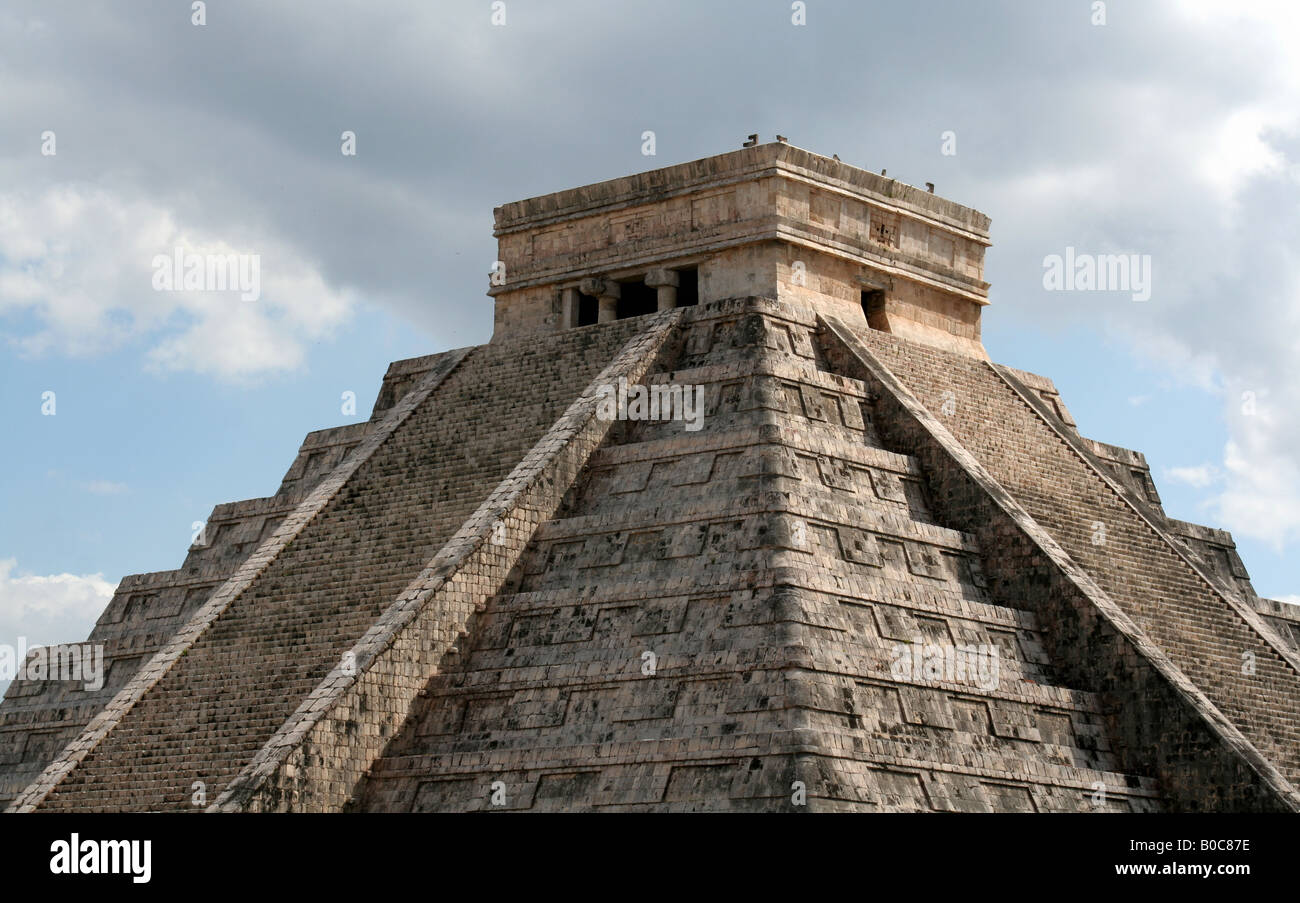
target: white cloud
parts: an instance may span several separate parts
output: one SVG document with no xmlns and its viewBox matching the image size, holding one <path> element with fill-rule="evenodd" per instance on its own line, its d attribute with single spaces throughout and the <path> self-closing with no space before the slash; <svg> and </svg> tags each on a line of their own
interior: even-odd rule
<svg viewBox="0 0 1300 903">
<path fill-rule="evenodd" d="M 1199 466 L 1181 467 L 1170 467 L 1165 470 L 1165 478 L 1173 482 L 1182 483 L 1197 488 L 1204 488 L 1208 486 L 1218 478 L 1218 472 L 1214 466 L 1204 464 Z"/>
<path fill-rule="evenodd" d="M 1093 93 L 1092 119 L 1104 111 L 1107 128 L 1088 132 L 1086 153 L 1037 158 L 998 187 L 1015 200 L 1012 234 L 999 242 L 1025 271 L 1033 272 L 1046 239 L 1089 249 L 1123 249 L 1153 255 L 1153 297 L 1148 303 L 1063 307 L 1029 294 L 1010 315 L 1061 320 L 1079 316 L 1079 309 L 1095 310 L 1108 338 L 1123 340 L 1135 356 L 1182 385 L 1193 386 L 1220 399 L 1228 437 L 1221 460 L 1167 470 L 1167 478 L 1208 492 L 1209 523 L 1280 549 L 1300 541 L 1300 223 L 1300 65 L 1300 5 L 1284 0 L 1223 4 L 1215 0 L 1172 0 L 1145 13 L 1175 39 L 1180 58 L 1199 57 L 1205 64 L 1194 74 L 1155 55 L 1150 66 L 1136 66 L 1131 91 Z M 1127 399 L 1136 408 L 1149 400 L 1135 394 Z M 1189 434 L 1204 426 L 1186 423 Z M 1056 117 L 1058 128 L 1072 119 Z"/>
<path fill-rule="evenodd" d="M 29 313 L 36 326 L 21 332 L 12 329 L 4 338 L 30 357 L 51 354 L 86 355 L 114 349 L 132 342 L 143 343 L 148 366 L 161 371 L 193 371 L 228 380 L 244 380 L 268 373 L 291 371 L 303 366 L 307 345 L 328 336 L 349 317 L 355 302 L 351 292 L 331 287 L 313 265 L 276 240 L 250 232 L 238 238 L 226 238 L 181 225 L 171 211 L 151 201 L 125 198 L 103 189 L 59 183 L 38 192 L 0 193 L 0 314 Z M 154 291 L 153 262 L 157 255 L 172 256 L 176 247 L 195 255 L 258 255 L 262 296 L 256 301 L 241 301 L 239 291 Z"/>
<path fill-rule="evenodd" d="M 1275 447 L 1278 435 L 1265 427 L 1255 429 L 1247 428 L 1236 431 L 1238 439 L 1229 442 L 1225 450 L 1223 490 L 1209 503 L 1218 516 L 1220 523 L 1235 534 L 1263 540 L 1280 552 L 1289 544 L 1300 540 L 1300 469 L 1292 449 Z"/>
<path fill-rule="evenodd" d="M 99 614 L 112 597 L 116 584 L 104 578 L 103 574 L 79 575 L 70 574 L 38 575 L 16 573 L 17 562 L 14 558 L 0 559 L 0 642 L 16 645 L 19 637 L 26 638 L 28 645 L 84 641 Z"/>
<path fill-rule="evenodd" d="M 1198 163 L 1201 178 L 1217 192 L 1227 214 L 1237 214 L 1237 198 L 1242 188 L 1253 178 L 1283 174 L 1287 168 L 1284 155 L 1267 143 L 1264 136 L 1274 130 L 1294 130 L 1297 114 L 1293 111 L 1272 111 L 1256 107 L 1250 107 L 1232 112 L 1207 139 Z"/>
</svg>

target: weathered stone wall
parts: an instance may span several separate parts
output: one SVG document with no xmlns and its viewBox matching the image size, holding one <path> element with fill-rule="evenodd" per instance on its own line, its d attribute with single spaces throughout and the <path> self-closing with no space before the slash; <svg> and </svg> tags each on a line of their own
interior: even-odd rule
<svg viewBox="0 0 1300 903">
<path fill-rule="evenodd" d="M 345 492 L 340 491 L 361 463 L 352 456 L 322 484 L 328 509 L 297 510 L 283 526 L 281 547 L 260 549 L 249 562 L 251 570 L 207 603 L 204 623 L 191 623 L 141 675 L 139 684 L 92 734 L 82 739 L 29 797 L 41 799 L 52 783 L 71 775 L 44 803 L 55 807 L 84 807 L 91 799 L 110 806 L 153 808 L 190 805 L 189 784 L 199 779 L 214 797 L 339 660 L 343 651 L 371 625 L 405 582 L 465 520 L 491 484 L 509 471 L 528 445 L 557 416 L 565 398 L 561 387 L 593 373 L 610 342 L 636 328 L 622 323 L 599 334 L 574 330 L 548 350 L 556 359 L 533 347 L 510 346 L 478 348 L 472 372 L 455 371 L 439 395 L 456 408 L 425 407 L 409 422 L 414 391 L 397 404 L 361 444 L 368 456 L 384 448 Z M 189 762 L 189 775 L 177 770 L 176 736 L 196 730 L 225 733 L 226 746 Z M 196 692 L 211 692 L 219 702 L 213 707 L 175 713 L 174 698 Z M 425 433 L 423 440 L 386 445 L 395 413 L 405 429 Z M 501 431 L 494 405 L 507 396 L 516 400 L 509 431 Z M 130 734 L 149 737 L 150 756 L 129 756 Z M 309 628 L 285 635 L 282 626 L 293 621 Z M 312 586 L 331 586 L 331 593 L 307 592 Z M 174 669 L 181 652 L 187 652 L 184 666 Z M 117 733 L 123 719 L 135 726 Z M 388 500 L 378 507 L 366 498 Z M 303 536 L 287 542 L 310 524 Z M 257 702 L 241 702 L 253 693 Z"/>
<path fill-rule="evenodd" d="M 488 291 L 496 300 L 496 335 L 564 329 L 557 293 L 588 277 L 633 279 L 653 267 L 699 267 L 701 302 L 751 295 L 820 303 L 839 315 L 860 307 L 860 276 L 867 272 L 890 283 L 889 315 L 895 331 L 982 357 L 978 326 L 980 307 L 987 302 L 987 284 L 982 281 L 988 222 L 981 214 L 862 170 L 779 143 L 498 207 L 496 233 L 505 280 Z"/>
<path fill-rule="evenodd" d="M 1250 602 L 1264 619 L 1271 625 L 1293 650 L 1300 652 L 1300 605 L 1293 603 L 1255 597 Z"/>
<path fill-rule="evenodd" d="M 1033 613 L 1013 609 L 985 591 L 981 550 L 969 535 L 939 525 L 928 507 L 925 474 L 914 459 L 879 447 L 875 410 L 859 381 L 830 372 L 814 338 L 812 310 L 771 300 L 737 298 L 682 312 L 686 339 L 681 358 L 648 377 L 648 384 L 702 385 L 707 411 L 701 430 L 688 433 L 679 421 L 629 423 L 611 432 L 558 516 L 538 527 L 511 583 L 488 601 L 453 663 L 431 681 L 407 724 L 370 772 L 358 808 L 402 811 L 646 809 L 957 811 L 1147 810 L 1162 805 L 1153 781 L 1139 774 L 1118 774 L 1096 695 L 1058 685 Z M 984 689 L 959 680 L 900 679 L 889 669 L 892 648 L 918 639 L 999 649 L 1002 682 Z M 1104 802 L 1093 799 L 1099 781 L 1113 788 Z M 646 651 L 656 656 L 653 674 L 642 672 Z"/>
<path fill-rule="evenodd" d="M 275 496 L 215 505 L 178 570 L 125 576 L 85 642 L 102 646 L 106 680 L 99 690 L 86 690 L 81 681 L 15 680 L 7 692 L 0 713 L 0 806 L 6 806 L 29 784 L 35 780 L 68 743 L 72 742 L 228 578 L 273 534 L 284 517 L 291 513 L 360 440 L 369 431 L 369 422 L 308 433 Z M 423 359 L 427 365 L 440 355 Z"/>
<path fill-rule="evenodd" d="M 351 650 L 346 665 L 335 668 L 259 752 L 214 805 L 215 811 L 330 811 L 340 809 L 352 795 L 353 789 L 409 714 L 413 702 L 431 676 L 439 672 L 449 657 L 454 661 L 486 599 L 501 588 L 539 523 L 550 517 L 612 423 L 595 416 L 599 388 L 622 379 L 638 382 L 673 332 L 676 310 L 652 318 L 587 388 Z"/>
<path fill-rule="evenodd" d="M 1132 611 L 1133 577 L 1088 555 L 1080 564 L 1078 543 L 1057 544 L 1062 531 L 1061 512 L 1122 523 L 1118 503 L 1105 503 L 1093 477 L 1087 492 L 1077 482 L 1057 488 L 1069 471 L 1081 469 L 1046 435 L 1036 433 L 1020 400 L 985 366 L 873 333 L 857 333 L 833 323 L 845 366 L 854 364 L 879 387 L 883 398 L 912 416 L 891 418 L 895 441 L 913 450 L 942 483 L 937 502 L 953 519 L 999 550 L 990 575 L 1003 595 L 1019 597 L 1054 627 L 1046 634 L 1054 655 L 1078 682 L 1103 694 L 1121 744 L 1120 755 L 1128 769 L 1156 773 L 1176 809 L 1300 809 L 1300 799 L 1286 774 L 1290 764 L 1287 752 L 1254 729 L 1260 718 L 1285 721 L 1297 697 L 1269 691 L 1265 704 L 1226 697 L 1219 691 L 1226 676 L 1207 684 L 1189 676 L 1188 639 L 1210 638 L 1206 631 L 1193 634 L 1151 630 L 1152 620 Z M 1209 600 L 1204 583 L 1195 602 L 1223 634 L 1229 630 L 1222 601 Z M 1126 541 L 1139 544 L 1140 526 L 1121 533 L 1113 528 L 1104 553 L 1110 562 L 1135 552 L 1114 547 Z M 1147 539 L 1137 567 L 1177 567 Z M 1270 680 L 1280 677 L 1285 666 L 1277 656 L 1267 662 Z M 942 410 L 946 390 L 955 401 L 940 420 L 930 411 Z M 1008 487 L 998 477 L 1015 477 Z"/>
</svg>

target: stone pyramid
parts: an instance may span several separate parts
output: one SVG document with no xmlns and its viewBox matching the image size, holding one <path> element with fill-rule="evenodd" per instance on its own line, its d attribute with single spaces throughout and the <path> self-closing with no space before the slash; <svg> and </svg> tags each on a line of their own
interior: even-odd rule
<svg viewBox="0 0 1300 903">
<path fill-rule="evenodd" d="M 12 810 L 425 811 L 508 810 L 1015 811 L 1300 811 L 1300 613 L 1255 594 L 1228 533 L 1166 517 L 1142 454 L 1083 438 L 1050 379 L 990 363 L 979 339 L 987 217 L 926 192 L 779 142 L 497 208 L 496 329 L 490 344 L 392 364 L 369 422 L 310 434 L 275 496 L 218 507 L 180 570 L 126 578 L 90 636 L 112 664 L 101 691 L 54 680 L 15 681 L 0 708 L 0 793 Z"/>
</svg>

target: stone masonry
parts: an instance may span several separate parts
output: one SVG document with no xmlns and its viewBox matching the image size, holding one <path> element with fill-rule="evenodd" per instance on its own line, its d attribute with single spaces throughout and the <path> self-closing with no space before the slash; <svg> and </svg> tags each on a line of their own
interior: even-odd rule
<svg viewBox="0 0 1300 903">
<path fill-rule="evenodd" d="M 988 218 L 930 193 L 779 142 L 506 205 L 496 210 L 495 332 L 489 344 L 392 364 L 369 422 L 310 433 L 274 497 L 217 506 L 179 570 L 127 577 L 91 633 L 110 665 L 102 690 L 56 681 L 15 681 L 0 708 L 0 796 L 12 811 L 1300 811 L 1300 612 L 1256 594 L 1228 533 L 1167 517 L 1142 454 L 1083 437 L 1050 379 L 990 363 L 979 337 Z M 628 400 L 640 393 L 664 401 L 648 412 Z"/>
</svg>

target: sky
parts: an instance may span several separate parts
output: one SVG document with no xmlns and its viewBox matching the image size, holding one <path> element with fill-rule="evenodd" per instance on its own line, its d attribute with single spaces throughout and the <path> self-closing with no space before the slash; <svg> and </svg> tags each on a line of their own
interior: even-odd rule
<svg viewBox="0 0 1300 903">
<path fill-rule="evenodd" d="M 910 0 L 904 3 L 761 0 L 670 0 L 206 3 L 200 25 L 191 2 L 4 2 L 0 26 L 0 644 L 81 641 L 123 575 L 179 567 L 194 530 L 217 503 L 273 494 L 306 432 L 367 418 L 388 361 L 484 342 L 491 334 L 492 209 L 505 202 L 733 150 L 754 131 L 921 186 L 992 216 L 983 338 L 993 360 L 1053 378 L 1085 436 L 1145 452 L 1169 515 L 1230 530 L 1261 595 L 1300 601 L 1300 217 L 1300 8 L 1295 2 L 1179 0 Z M 1047 291 L 1043 261 L 1070 248 L 1085 254 L 1137 254 L 1151 262 L 1151 298 L 1135 302 L 1131 292 Z M 222 291 L 155 291 L 156 255 L 186 253 L 258 255 L 261 295 L 252 302 Z M 343 133 L 355 135 L 355 154 L 343 154 Z"/>
</svg>

